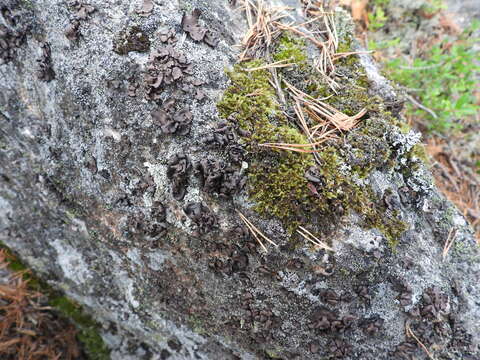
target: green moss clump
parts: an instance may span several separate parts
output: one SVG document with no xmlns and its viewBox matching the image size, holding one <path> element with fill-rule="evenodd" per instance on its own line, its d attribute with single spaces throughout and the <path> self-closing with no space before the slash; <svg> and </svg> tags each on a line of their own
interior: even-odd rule
<svg viewBox="0 0 480 360">
<path fill-rule="evenodd" d="M 416 144 L 415 144 L 407 155 L 407 157 L 411 158 L 415 158 L 420 160 L 426 164 L 430 164 L 430 159 L 428 154 L 424 145 L 420 143 Z"/>
<path fill-rule="evenodd" d="M 319 153 L 323 165 L 321 169 L 322 178 L 326 184 L 320 194 L 338 209 L 340 213 L 349 209 L 351 209 L 363 217 L 366 226 L 370 228 L 375 228 L 381 231 L 384 235 L 392 249 L 396 246 L 401 235 L 408 228 L 407 224 L 400 220 L 397 212 L 389 212 L 377 199 L 370 187 L 363 185 L 361 186 L 355 183 L 353 174 L 347 170 L 343 170 L 346 166 L 343 159 L 339 156 L 339 150 L 333 147 L 328 147 Z"/>
<path fill-rule="evenodd" d="M 274 151 L 270 150 L 268 156 L 259 155 L 257 159 L 251 166 L 249 177 L 251 199 L 256 201 L 256 209 L 260 214 L 276 216 L 284 222 L 289 232 L 293 232 L 300 223 L 302 215 L 315 210 L 316 205 L 312 195 L 308 188 L 308 182 L 303 174 L 314 164 L 312 155 L 287 151 Z M 285 126 L 279 126 L 270 135 L 270 139 L 278 139 L 282 142 L 289 143 L 303 144 L 307 143 L 305 137 L 296 130 Z"/>
<path fill-rule="evenodd" d="M 105 360 L 110 359 L 109 350 L 98 333 L 98 324 L 88 315 L 84 314 L 80 306 L 71 300 L 64 296 L 58 296 L 53 298 L 49 302 L 49 304 L 56 309 L 63 315 L 73 321 L 76 326 L 78 331 L 77 336 L 78 340 L 83 344 L 85 353 L 90 360 Z"/>
<path fill-rule="evenodd" d="M 347 115 L 355 115 L 364 108 L 368 109 L 370 119 L 365 119 L 360 127 L 342 136 L 342 144 L 333 141 L 316 154 L 316 162 L 312 154 L 280 150 L 258 146 L 267 143 L 307 144 L 307 140 L 301 131 L 284 116 L 276 99 L 276 93 L 270 82 L 270 73 L 266 70 L 246 71 L 263 65 L 264 61 L 256 60 L 235 66 L 228 74 L 232 83 L 218 104 L 219 113 L 223 117 L 237 122 L 249 135 L 242 138 L 248 147 L 250 169 L 248 185 L 250 198 L 256 203 L 255 208 L 260 215 L 273 216 L 281 220 L 287 230 L 291 233 L 300 225 L 315 223 L 325 227 L 352 211 L 362 216 L 366 227 L 380 229 L 393 247 L 402 233 L 406 228 L 406 224 L 399 220 L 397 214 L 385 208 L 369 186 L 360 183 L 360 179 L 369 175 L 373 170 L 395 165 L 393 150 L 385 137 L 387 132 L 392 130 L 394 118 L 383 109 L 383 101 L 368 94 L 369 82 L 356 56 L 353 61 L 339 61 L 337 69 L 343 75 L 336 80 L 341 88 L 334 94 L 322 76 L 308 63 L 304 42 L 284 34 L 278 41 L 273 57 L 275 61 L 292 58 L 302 66 L 291 69 L 283 68 L 278 71 L 279 79 L 283 78 L 304 92 L 318 98 L 327 98 L 323 100 Z M 313 170 L 319 180 L 315 184 L 308 181 L 305 174 Z M 345 50 L 349 52 L 351 44 L 347 44 Z"/>
<path fill-rule="evenodd" d="M 269 82 L 270 74 L 265 70 L 249 72 L 243 69 L 261 66 L 262 62 L 257 60 L 242 64 L 243 68 L 237 65 L 229 74 L 232 84 L 225 92 L 223 98 L 217 105 L 221 116 L 228 118 L 233 114 L 240 125 L 242 129 L 248 131 L 251 135 L 244 138 L 251 156 L 249 176 L 249 189 L 250 197 L 256 201 L 256 209 L 260 214 L 275 216 L 284 222 L 286 228 L 292 232 L 298 224 L 299 220 L 307 211 L 312 209 L 312 196 L 308 189 L 308 181 L 303 177 L 308 168 L 314 164 L 311 154 L 273 150 L 258 145 L 268 143 L 280 143 L 307 144 L 307 139 L 295 126 L 290 124 L 281 113 L 275 97 L 275 92 Z"/>
<path fill-rule="evenodd" d="M 339 42 L 337 49 L 337 53 L 342 53 L 351 52 L 352 50 L 352 36 L 350 35 L 348 35 Z"/>
<path fill-rule="evenodd" d="M 254 60 L 241 65 L 236 65 L 232 71 L 227 72 L 232 84 L 225 92 L 223 97 L 217 105 L 220 115 L 225 118 L 229 118 L 231 115 L 236 114 L 236 118 L 242 128 L 247 131 L 258 130 L 258 126 L 269 122 L 268 117 L 275 117 L 279 115 L 279 107 L 275 96 L 275 92 L 269 82 L 270 74 L 265 70 L 261 70 L 248 72 L 243 69 L 255 68 L 265 64 L 259 60 Z"/>
<path fill-rule="evenodd" d="M 284 61 L 289 63 L 293 63 L 300 67 L 306 66 L 307 57 L 306 50 L 306 45 L 304 40 L 297 37 L 294 37 L 285 32 L 280 38 L 277 45 L 276 50 L 273 56 L 274 61 Z"/>
</svg>

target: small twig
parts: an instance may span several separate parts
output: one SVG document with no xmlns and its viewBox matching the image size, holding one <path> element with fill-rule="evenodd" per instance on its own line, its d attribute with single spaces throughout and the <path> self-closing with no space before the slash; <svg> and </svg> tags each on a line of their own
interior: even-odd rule
<svg viewBox="0 0 480 360">
<path fill-rule="evenodd" d="M 428 350 L 427 348 L 418 338 L 413 332 L 410 327 L 409 323 L 407 322 L 405 326 L 406 330 L 406 333 L 408 337 L 413 337 L 422 348 L 430 359 L 432 360 L 436 360 Z"/>
<path fill-rule="evenodd" d="M 437 119 L 438 117 L 434 111 L 428 108 L 417 101 L 411 96 L 407 94 L 405 94 L 405 97 L 416 106 L 421 109 L 429 113 L 433 118 Z"/>
</svg>

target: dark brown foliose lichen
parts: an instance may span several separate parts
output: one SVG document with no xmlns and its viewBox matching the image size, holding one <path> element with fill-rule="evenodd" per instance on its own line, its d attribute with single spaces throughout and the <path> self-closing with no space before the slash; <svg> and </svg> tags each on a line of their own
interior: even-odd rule
<svg viewBox="0 0 480 360">
<path fill-rule="evenodd" d="M 149 16 L 153 11 L 154 5 L 152 0 L 143 0 L 141 8 L 137 10 L 137 13 L 141 16 Z"/>
<path fill-rule="evenodd" d="M 55 74 L 51 57 L 51 49 L 49 44 L 46 42 L 41 45 L 42 51 L 42 55 L 37 61 L 39 68 L 37 72 L 37 76 L 41 81 L 50 82 L 55 78 Z"/>
<path fill-rule="evenodd" d="M 22 45 L 25 39 L 25 34 L 20 32 L 12 31 L 2 24 L 0 24 L 0 64 L 9 62 L 9 61 L 13 60 L 15 53 L 16 48 Z"/>
<path fill-rule="evenodd" d="M 208 158 L 202 160 L 196 164 L 195 169 L 196 174 L 199 178 L 202 189 L 206 192 L 218 195 L 224 197 L 228 197 L 241 191 L 245 186 L 247 178 L 238 171 L 224 162 L 220 160 L 212 158 Z"/>
<path fill-rule="evenodd" d="M 65 29 L 64 33 L 67 38 L 71 41 L 75 41 L 79 39 L 81 35 L 80 30 L 81 21 L 85 20 L 96 10 L 93 6 L 82 3 L 78 1 L 75 1 L 70 4 L 75 12 L 74 17 L 69 23 Z"/>
<path fill-rule="evenodd" d="M 199 9 L 195 9 L 190 15 L 184 14 L 181 22 L 182 28 L 193 40 L 198 41 L 204 41 L 208 45 L 212 47 L 216 47 L 219 41 L 216 35 L 212 31 L 201 26 L 198 21 L 200 17 L 201 13 Z"/>
<path fill-rule="evenodd" d="M 194 222 L 197 227 L 200 234 L 204 234 L 211 231 L 218 226 L 217 218 L 213 212 L 203 203 L 197 202 L 193 203 L 189 203 L 184 209 L 184 211 L 189 218 Z"/>
<path fill-rule="evenodd" d="M 163 134 L 171 134 L 186 135 L 190 132 L 190 127 L 193 117 L 192 113 L 186 108 L 182 109 L 178 111 L 175 111 L 175 103 L 173 99 L 170 99 L 164 103 L 161 108 L 156 110 L 151 114 L 154 121 L 159 125 L 161 130 Z"/>
<path fill-rule="evenodd" d="M 178 83 L 183 79 L 185 75 L 190 75 L 194 72 L 192 66 L 183 53 L 177 50 L 170 45 L 168 45 L 160 49 L 153 51 L 150 55 L 150 59 L 147 65 L 147 72 L 145 75 L 145 81 L 147 85 L 147 97 L 151 100 L 158 100 L 165 86 Z"/>
<path fill-rule="evenodd" d="M 0 65 L 11 61 L 15 59 L 17 53 L 17 49 L 24 44 L 28 34 L 34 25 L 33 21 L 29 21 L 31 16 L 31 10 L 26 10 L 20 6 L 13 5 L 9 6 L 2 3 L 0 10 L 0 19 L 4 19 L 0 23 Z"/>
<path fill-rule="evenodd" d="M 188 157 L 183 153 L 178 153 L 171 158 L 168 164 L 167 177 L 171 180 L 172 184 L 172 193 L 173 197 L 177 200 L 183 200 L 186 193 L 186 189 L 188 182 L 188 176 L 191 169 L 191 163 Z"/>
<path fill-rule="evenodd" d="M 229 123 L 225 121 L 221 121 L 213 131 L 206 134 L 203 140 L 204 144 L 211 148 L 219 148 L 224 149 L 229 156 L 230 160 L 234 163 L 240 163 L 244 158 L 246 151 L 245 146 L 239 143 L 237 138 L 236 133 L 243 134 L 240 128 L 234 128 L 233 123 Z"/>
</svg>

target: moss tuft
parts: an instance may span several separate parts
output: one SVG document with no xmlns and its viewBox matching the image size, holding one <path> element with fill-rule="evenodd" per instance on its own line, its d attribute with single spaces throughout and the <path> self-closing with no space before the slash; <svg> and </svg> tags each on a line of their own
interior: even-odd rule
<svg viewBox="0 0 480 360">
<path fill-rule="evenodd" d="M 263 148 L 258 144 L 278 142 L 307 144 L 305 136 L 294 126 L 290 124 L 280 112 L 280 108 L 275 98 L 275 93 L 269 82 L 270 76 L 267 70 L 248 72 L 236 65 L 233 71 L 228 73 L 232 82 L 232 86 L 228 88 L 218 106 L 220 114 L 227 119 L 233 114 L 242 129 L 248 131 L 251 135 L 244 138 L 251 155 L 251 162 L 249 176 L 249 190 L 250 196 L 256 203 L 256 209 L 260 214 L 275 216 L 282 220 L 289 230 L 293 231 L 300 215 L 310 208 L 312 195 L 308 191 L 308 183 L 304 176 L 308 168 L 314 164 L 312 155 L 283 151 L 279 151 Z M 257 60 L 243 64 L 243 68 L 259 67 L 262 63 Z"/>
<path fill-rule="evenodd" d="M 80 306 L 71 300 L 64 296 L 51 297 L 49 304 L 56 309 L 67 318 L 71 319 L 76 326 L 78 331 L 77 336 L 78 340 L 83 344 L 85 353 L 90 360 L 105 360 L 110 359 L 109 350 L 98 333 L 98 324 L 89 316 L 85 314 Z"/>
<path fill-rule="evenodd" d="M 323 222 L 327 224 L 352 211 L 362 216 L 366 227 L 380 229 L 393 247 L 406 226 L 394 212 L 388 212 L 368 185 L 361 184 L 360 179 L 368 176 L 373 170 L 395 165 L 395 156 L 385 134 L 394 127 L 395 119 L 383 109 L 382 99 L 368 95 L 369 82 L 356 56 L 350 61 L 340 60 L 337 69 L 343 76 L 337 79 L 342 90 L 333 93 L 325 81 L 307 61 L 304 42 L 284 33 L 278 41 L 273 57 L 275 61 L 293 58 L 302 68 L 278 70 L 278 78 L 284 78 L 301 90 L 317 98 L 326 98 L 326 102 L 348 115 L 353 115 L 367 107 L 370 117 L 360 127 L 342 136 L 342 141 L 330 143 L 316 154 L 317 163 L 311 154 L 269 149 L 258 145 L 264 143 L 274 143 L 278 142 L 304 144 L 307 140 L 297 127 L 284 116 L 276 99 L 276 93 L 270 82 L 270 73 L 266 70 L 246 71 L 246 69 L 263 65 L 264 61 L 256 60 L 235 66 L 228 74 L 232 82 L 218 105 L 220 116 L 238 122 L 242 129 L 248 131 L 248 136 L 242 137 L 249 151 L 249 196 L 256 203 L 255 208 L 261 216 L 273 216 L 281 220 L 290 234 L 300 225 Z M 313 168 L 320 182 L 311 183 L 304 174 Z M 352 44 L 348 43 L 343 51 L 349 51 Z"/>
<path fill-rule="evenodd" d="M 304 40 L 297 37 L 292 36 L 285 32 L 280 38 L 277 45 L 276 50 L 273 56 L 274 61 L 280 61 L 284 60 L 286 62 L 293 63 L 300 67 L 300 68 L 306 66 L 307 58 L 306 49 L 306 45 Z"/>
</svg>

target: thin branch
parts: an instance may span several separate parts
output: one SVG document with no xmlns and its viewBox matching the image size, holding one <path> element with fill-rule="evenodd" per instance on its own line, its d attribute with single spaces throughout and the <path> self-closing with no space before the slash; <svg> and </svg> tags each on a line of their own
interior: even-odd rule
<svg viewBox="0 0 480 360">
<path fill-rule="evenodd" d="M 413 332 L 410 327 L 409 323 L 406 323 L 405 327 L 406 329 L 406 333 L 408 337 L 413 337 L 425 352 L 427 355 L 431 360 L 435 360 L 435 359 L 424 344 L 423 344 Z"/>
<path fill-rule="evenodd" d="M 405 94 L 405 97 L 413 104 L 419 108 L 429 113 L 433 118 L 437 119 L 438 117 L 434 111 L 428 108 L 417 101 L 411 96 L 407 94 Z"/>
</svg>

